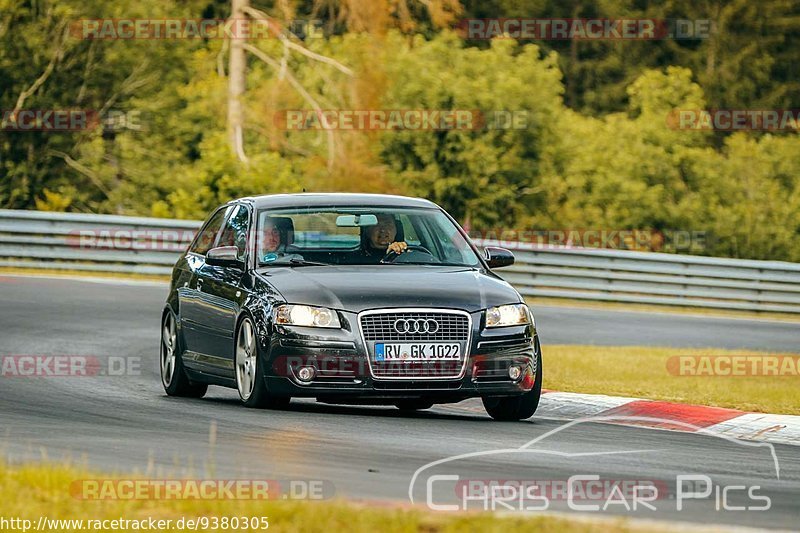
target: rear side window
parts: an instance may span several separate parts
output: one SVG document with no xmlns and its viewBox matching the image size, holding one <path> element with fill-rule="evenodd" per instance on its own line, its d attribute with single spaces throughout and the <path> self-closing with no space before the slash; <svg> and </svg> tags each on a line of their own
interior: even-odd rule
<svg viewBox="0 0 800 533">
<path fill-rule="evenodd" d="M 214 213 L 198 234 L 190 248 L 189 251 L 200 255 L 205 255 L 213 246 L 220 229 L 225 218 L 226 208 L 222 208 Z"/>
</svg>

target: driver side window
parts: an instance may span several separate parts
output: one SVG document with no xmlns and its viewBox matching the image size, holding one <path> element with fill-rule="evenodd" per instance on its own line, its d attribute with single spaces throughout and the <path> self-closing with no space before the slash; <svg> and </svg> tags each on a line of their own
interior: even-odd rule
<svg viewBox="0 0 800 533">
<path fill-rule="evenodd" d="M 402 226 L 404 238 L 405 242 L 410 245 L 420 245 L 421 241 L 411 220 L 407 215 L 400 215 L 399 219 Z"/>
<path fill-rule="evenodd" d="M 223 222 L 227 208 L 221 208 L 214 213 L 202 228 L 189 249 L 190 252 L 201 255 L 205 255 L 213 246 Z"/>
<path fill-rule="evenodd" d="M 249 210 L 243 205 L 238 205 L 233 208 L 234 210 L 230 215 L 227 220 L 220 236 L 217 246 L 235 246 L 238 250 L 238 259 L 244 259 L 247 246 L 247 238 L 249 226 Z"/>
</svg>

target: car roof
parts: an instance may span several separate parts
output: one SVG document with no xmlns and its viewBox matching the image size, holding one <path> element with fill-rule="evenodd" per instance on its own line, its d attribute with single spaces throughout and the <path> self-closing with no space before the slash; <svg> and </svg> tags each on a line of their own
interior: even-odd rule
<svg viewBox="0 0 800 533">
<path fill-rule="evenodd" d="M 437 204 L 425 199 L 394 195 L 351 193 L 297 193 L 295 194 L 280 194 L 244 197 L 233 202 L 242 201 L 250 203 L 257 208 L 311 207 L 317 207 L 342 206 L 347 207 L 358 206 L 381 207 L 406 207 L 437 208 Z"/>
</svg>

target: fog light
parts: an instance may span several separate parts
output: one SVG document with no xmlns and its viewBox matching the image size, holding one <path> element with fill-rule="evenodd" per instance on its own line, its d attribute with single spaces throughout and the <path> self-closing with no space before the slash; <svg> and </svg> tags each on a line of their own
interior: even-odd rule
<svg viewBox="0 0 800 533">
<path fill-rule="evenodd" d="M 509 367 L 508 372 L 509 378 L 514 381 L 518 380 L 522 374 L 522 370 L 521 366 L 513 365 Z"/>
<path fill-rule="evenodd" d="M 314 379 L 316 372 L 314 368 L 308 366 L 304 366 L 299 369 L 297 373 L 299 379 L 304 382 L 308 382 Z"/>
</svg>

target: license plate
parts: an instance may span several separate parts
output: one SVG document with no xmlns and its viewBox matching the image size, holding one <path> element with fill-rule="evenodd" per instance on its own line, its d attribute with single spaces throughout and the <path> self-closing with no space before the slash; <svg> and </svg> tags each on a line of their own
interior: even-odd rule
<svg viewBox="0 0 800 533">
<path fill-rule="evenodd" d="M 384 343 L 375 343 L 375 359 L 377 362 L 388 361 L 407 361 L 456 360 L 461 360 L 461 348 L 459 343 L 400 343 L 396 344 Z"/>
</svg>

